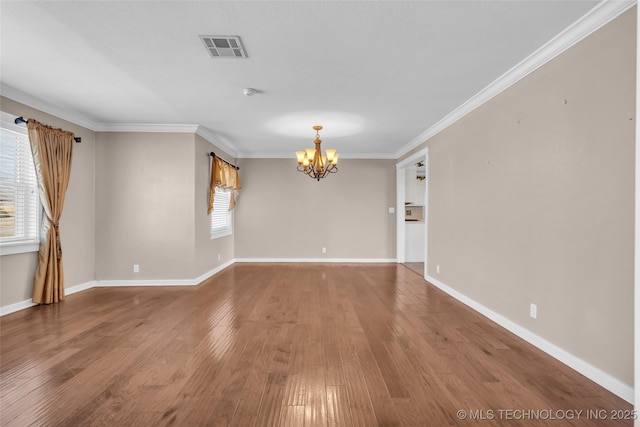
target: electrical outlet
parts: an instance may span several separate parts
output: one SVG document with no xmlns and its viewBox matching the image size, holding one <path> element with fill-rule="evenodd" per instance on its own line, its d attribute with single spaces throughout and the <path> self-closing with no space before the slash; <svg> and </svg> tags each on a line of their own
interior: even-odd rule
<svg viewBox="0 0 640 427">
<path fill-rule="evenodd" d="M 389 207 L 388 210 L 389 213 L 391 214 L 395 213 L 395 208 L 393 207 Z"/>
<path fill-rule="evenodd" d="M 133 271 L 134 273 L 138 273 L 139 271 L 139 266 L 138 264 L 134 264 L 133 267 Z"/>
<path fill-rule="evenodd" d="M 440 273 L 440 266 L 438 265 L 436 265 L 436 273 L 440 274 L 438 273 Z"/>
<path fill-rule="evenodd" d="M 532 303 L 530 305 L 530 317 L 534 318 L 535 320 L 537 317 L 537 305 Z"/>
<path fill-rule="evenodd" d="M 326 254 L 326 247 L 323 247 L 322 249 L 322 253 L 325 254 Z"/>
</svg>

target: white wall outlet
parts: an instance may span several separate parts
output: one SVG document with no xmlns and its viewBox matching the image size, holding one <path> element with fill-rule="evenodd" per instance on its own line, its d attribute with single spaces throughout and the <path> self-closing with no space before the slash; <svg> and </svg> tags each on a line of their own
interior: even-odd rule
<svg viewBox="0 0 640 427">
<path fill-rule="evenodd" d="M 438 265 L 436 265 L 436 273 L 440 274 L 438 273 L 440 273 L 440 266 Z"/>
<path fill-rule="evenodd" d="M 395 208 L 393 207 L 389 207 L 388 210 L 389 213 L 391 214 L 395 213 Z"/>
<path fill-rule="evenodd" d="M 323 247 L 322 249 L 322 253 L 325 254 L 326 254 L 326 247 Z"/>
<path fill-rule="evenodd" d="M 138 273 L 139 271 L 139 266 L 138 264 L 134 264 L 133 267 L 133 271 L 134 273 Z"/>
<path fill-rule="evenodd" d="M 530 317 L 534 318 L 535 320 L 537 317 L 537 305 L 532 303 L 530 305 Z"/>
<path fill-rule="evenodd" d="M 221 254 L 218 254 L 218 261 L 222 260 L 221 259 Z"/>
</svg>

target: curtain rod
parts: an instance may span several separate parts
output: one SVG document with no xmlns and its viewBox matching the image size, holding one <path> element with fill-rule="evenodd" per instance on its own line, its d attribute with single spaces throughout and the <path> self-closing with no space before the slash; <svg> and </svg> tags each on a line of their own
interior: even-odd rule
<svg viewBox="0 0 640 427">
<path fill-rule="evenodd" d="M 19 117 L 17 117 L 14 121 L 15 124 L 22 124 L 22 123 L 26 124 L 28 122 L 21 116 Z M 74 139 L 76 143 L 80 143 L 81 141 L 81 137 L 74 137 Z"/>
<path fill-rule="evenodd" d="M 239 168 L 241 167 L 236 166 L 229 162 L 219 157 L 222 161 L 233 167 L 237 170 L 241 169 Z M 210 152 L 209 155 L 210 156 L 215 158 L 216 156 L 215 152 Z"/>
</svg>

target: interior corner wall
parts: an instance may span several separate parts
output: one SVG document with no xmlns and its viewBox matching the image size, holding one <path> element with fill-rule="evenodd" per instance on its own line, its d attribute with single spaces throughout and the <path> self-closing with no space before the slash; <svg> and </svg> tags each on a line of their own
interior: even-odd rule
<svg viewBox="0 0 640 427">
<path fill-rule="evenodd" d="M 194 159 L 195 165 L 194 183 L 195 193 L 194 227 L 195 235 L 195 278 L 203 275 L 234 259 L 234 235 L 214 239 L 210 239 L 211 217 L 207 214 L 209 190 L 210 170 L 211 159 L 208 154 L 213 151 L 220 157 L 230 162 L 236 161 L 225 152 L 198 135 L 195 135 L 195 155 Z"/>
<path fill-rule="evenodd" d="M 395 207 L 395 160 L 368 160 L 340 159 L 339 172 L 330 175 L 318 182 L 297 171 L 297 164 L 292 154 L 292 159 L 240 159 L 242 189 L 236 209 L 235 249 L 237 258 L 261 259 L 273 258 L 390 259 L 395 259 L 395 214 L 388 213 L 388 207 Z M 323 246 L 328 250 L 322 254 Z"/>
<path fill-rule="evenodd" d="M 194 134 L 184 133 L 105 132 L 96 134 L 96 280 L 192 280 L 195 276 L 194 245 L 194 192 L 193 178 L 194 164 Z M 133 264 L 139 265 L 139 273 L 133 273 Z"/>
<path fill-rule="evenodd" d="M 632 387 L 634 375 L 633 294 L 634 278 L 634 157 L 636 53 L 636 12 L 633 8 L 418 147 L 429 146 L 428 275 Z M 529 316 L 530 303 L 537 304 L 537 320 Z"/>
<path fill-rule="evenodd" d="M 60 221 L 60 228 L 63 253 L 63 264 L 65 279 L 65 289 L 94 281 L 95 249 L 94 154 L 95 150 L 95 133 L 90 130 L 4 97 L 0 97 L 0 110 L 13 115 L 36 119 L 42 123 L 67 130 L 82 138 L 82 142 L 74 144 L 72 155 L 72 168 L 63 211 Z M 0 306 L 4 307 L 31 299 L 32 295 L 33 282 L 38 256 L 37 252 L 24 253 L 0 256 Z"/>
</svg>

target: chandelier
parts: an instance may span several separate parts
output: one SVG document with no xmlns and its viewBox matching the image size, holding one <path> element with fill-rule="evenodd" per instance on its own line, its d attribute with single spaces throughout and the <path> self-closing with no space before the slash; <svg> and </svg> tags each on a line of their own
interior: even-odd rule
<svg viewBox="0 0 640 427">
<path fill-rule="evenodd" d="M 313 179 L 319 181 L 330 173 L 334 173 L 338 171 L 337 164 L 339 154 L 337 154 L 335 149 L 326 149 L 326 155 L 322 155 L 321 146 L 321 141 L 319 137 L 319 132 L 323 127 L 318 125 L 312 127 L 316 131 L 315 148 L 308 148 L 304 151 L 297 151 L 296 154 L 298 163 L 297 170 L 306 174 Z"/>
</svg>

